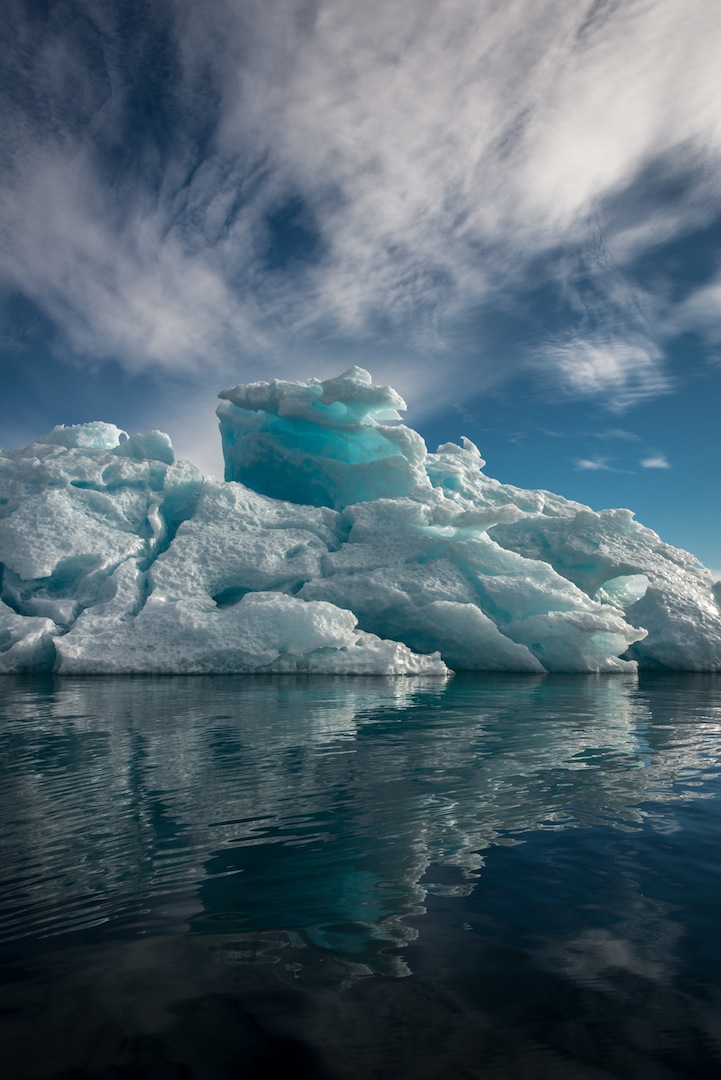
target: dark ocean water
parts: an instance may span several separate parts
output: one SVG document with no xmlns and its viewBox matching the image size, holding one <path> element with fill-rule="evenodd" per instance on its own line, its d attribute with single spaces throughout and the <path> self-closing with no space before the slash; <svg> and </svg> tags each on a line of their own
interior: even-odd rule
<svg viewBox="0 0 721 1080">
<path fill-rule="evenodd" d="M 78 679 L 6 677 L 0 680 L 0 960 L 0 1069 L 5 1077 L 127 1078 L 308 1077 L 658 1078 L 715 1076 L 721 1069 L 721 799 L 721 676 L 660 674 L 638 676 L 457 676 L 453 679 L 240 677 Z"/>
</svg>

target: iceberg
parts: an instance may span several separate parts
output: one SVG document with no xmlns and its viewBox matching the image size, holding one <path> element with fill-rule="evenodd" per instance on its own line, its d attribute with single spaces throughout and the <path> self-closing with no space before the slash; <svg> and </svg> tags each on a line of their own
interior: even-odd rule
<svg viewBox="0 0 721 1080">
<path fill-rule="evenodd" d="M 721 606 L 710 574 L 688 553 L 665 544 L 624 509 L 597 511 L 548 492 L 517 489 L 486 476 L 480 450 L 467 438 L 429 453 L 421 436 L 400 421 L 406 403 L 391 387 L 376 385 L 365 370 L 354 367 L 333 380 L 255 382 L 223 390 L 218 410 L 226 479 L 205 478 L 190 462 L 176 461 L 169 437 L 158 431 L 131 436 L 109 423 L 60 426 L 22 450 L 0 451 L 0 672 L 51 671 L 62 673 L 291 673 L 441 675 L 457 670 L 544 672 L 622 672 L 645 668 L 721 671 Z"/>
</svg>

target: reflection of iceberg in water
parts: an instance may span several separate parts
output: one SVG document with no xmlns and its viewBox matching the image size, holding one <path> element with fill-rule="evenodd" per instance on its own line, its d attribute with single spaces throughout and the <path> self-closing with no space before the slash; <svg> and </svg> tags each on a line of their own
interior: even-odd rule
<svg viewBox="0 0 721 1080">
<path fill-rule="evenodd" d="M 703 779 L 718 768 L 721 705 L 713 676 L 660 677 L 457 677 L 453 680 L 253 678 L 105 679 L 13 683 L 12 709 L 0 729 L 14 757 L 2 797 L 13 811 L 2 819 L 17 856 L 1 889 L 0 932 L 4 940 L 83 930 L 109 922 L 130 928 L 140 912 L 155 932 L 182 931 L 225 936 L 229 960 L 263 955 L 262 934 L 316 947 L 371 969 L 402 975 L 403 963 L 394 952 L 412 939 L 429 891 L 469 892 L 489 846 L 521 842 L 532 833 L 601 824 L 634 830 L 655 814 L 654 805 L 703 795 Z"/>
</svg>

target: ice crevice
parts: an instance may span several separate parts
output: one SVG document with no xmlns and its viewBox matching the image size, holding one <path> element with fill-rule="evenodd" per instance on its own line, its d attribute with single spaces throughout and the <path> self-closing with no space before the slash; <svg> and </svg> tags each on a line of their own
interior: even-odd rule
<svg viewBox="0 0 721 1080">
<path fill-rule="evenodd" d="M 639 667 L 721 671 L 721 610 L 711 576 L 690 554 L 669 546 L 625 509 L 597 511 L 549 492 L 520 490 L 486 475 L 480 452 L 468 438 L 429 453 L 420 435 L 400 423 L 404 402 L 392 388 L 374 384 L 367 371 L 355 367 L 331 380 L 257 382 L 224 390 L 218 410 L 226 479 L 204 478 L 191 463 L 176 460 L 166 434 L 129 435 L 104 422 L 57 428 L 22 450 L 0 453 L 0 671 L 54 670 L 61 673 L 146 672 L 285 672 L 447 675 L 449 669 L 521 671 L 629 672 Z"/>
</svg>

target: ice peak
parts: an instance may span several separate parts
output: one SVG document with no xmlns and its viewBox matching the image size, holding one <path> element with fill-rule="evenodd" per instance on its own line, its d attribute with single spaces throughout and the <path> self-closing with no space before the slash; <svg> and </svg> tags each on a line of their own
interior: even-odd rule
<svg viewBox="0 0 721 1080">
<path fill-rule="evenodd" d="M 217 411 L 223 443 L 226 480 L 242 482 L 263 494 L 292 501 L 337 508 L 382 497 L 393 498 L 407 495 L 419 485 L 429 486 L 423 467 L 426 455 L 426 445 L 418 434 L 403 425 L 386 426 L 387 422 L 401 420 L 398 409 L 406 409 L 405 402 L 390 386 L 374 384 L 367 370 L 354 366 L 337 377 L 323 381 L 312 379 L 295 383 L 278 379 L 241 385 L 222 391 Z"/>
</svg>

